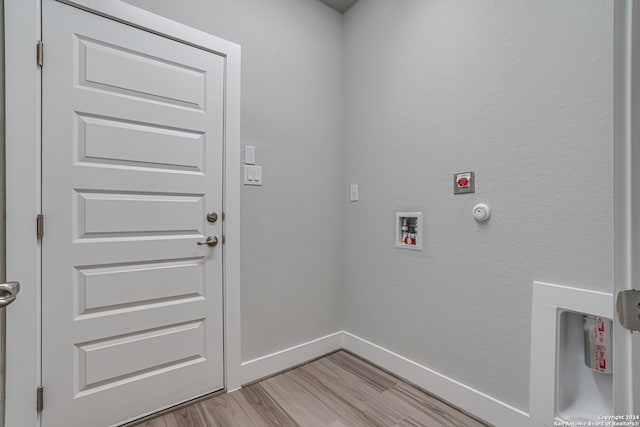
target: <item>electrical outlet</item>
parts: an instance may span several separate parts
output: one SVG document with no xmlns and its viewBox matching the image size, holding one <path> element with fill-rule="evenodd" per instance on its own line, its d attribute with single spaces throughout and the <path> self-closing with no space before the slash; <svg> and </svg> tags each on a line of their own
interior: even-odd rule
<svg viewBox="0 0 640 427">
<path fill-rule="evenodd" d="M 352 184 L 350 187 L 350 201 L 353 202 L 358 201 L 359 199 L 359 185 L 357 184 Z"/>
</svg>

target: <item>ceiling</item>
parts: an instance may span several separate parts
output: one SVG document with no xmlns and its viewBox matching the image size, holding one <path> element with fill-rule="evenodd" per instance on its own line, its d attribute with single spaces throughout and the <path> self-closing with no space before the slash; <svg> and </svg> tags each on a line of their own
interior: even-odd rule
<svg viewBox="0 0 640 427">
<path fill-rule="evenodd" d="M 359 0 L 320 0 L 324 3 L 342 13 L 343 13 L 348 9 L 355 3 Z"/>
</svg>

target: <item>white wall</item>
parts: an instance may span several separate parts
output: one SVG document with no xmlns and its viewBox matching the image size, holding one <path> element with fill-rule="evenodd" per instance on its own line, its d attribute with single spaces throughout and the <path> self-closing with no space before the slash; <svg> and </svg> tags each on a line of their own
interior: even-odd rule
<svg viewBox="0 0 640 427">
<path fill-rule="evenodd" d="M 532 280 L 537 280 L 597 290 L 612 290 L 612 2 L 605 0 L 530 1 L 526 0 L 459 1 L 439 0 L 361 0 L 345 14 L 345 98 L 346 184 L 360 183 L 360 201 L 347 205 L 345 276 L 346 329 L 525 411 L 528 406 L 529 347 Z M 394 249 L 394 211 L 424 211 L 424 252 Z M 473 170 L 477 173 L 476 194 L 452 196 L 452 173 Z M 470 210 L 478 201 L 490 204 L 493 216 L 488 223 L 475 223 Z"/>
<path fill-rule="evenodd" d="M 342 326 L 342 276 L 340 247 L 343 218 L 341 193 L 343 180 L 342 171 L 342 15 L 316 0 L 196 0 L 185 2 L 166 0 L 128 0 L 127 2 L 242 45 L 242 145 L 256 145 L 257 163 L 263 166 L 264 187 L 243 187 L 241 198 L 241 237 L 242 359 L 248 360 L 334 332 Z"/>
</svg>

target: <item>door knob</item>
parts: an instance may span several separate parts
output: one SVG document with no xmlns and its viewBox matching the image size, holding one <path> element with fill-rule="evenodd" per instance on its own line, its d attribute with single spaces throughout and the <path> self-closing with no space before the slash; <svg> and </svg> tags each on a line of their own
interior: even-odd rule
<svg viewBox="0 0 640 427">
<path fill-rule="evenodd" d="M 20 289 L 19 282 L 9 282 L 5 283 L 0 283 L 0 308 L 4 307 L 10 304 L 15 300 Z"/>
<path fill-rule="evenodd" d="M 215 223 L 218 219 L 218 214 L 215 212 L 208 212 L 206 216 L 208 222 L 213 223 Z"/>
<path fill-rule="evenodd" d="M 206 240 L 205 241 L 197 242 L 197 245 L 201 246 L 202 245 L 207 245 L 210 247 L 215 247 L 218 243 L 218 238 L 215 236 L 208 236 Z"/>
</svg>

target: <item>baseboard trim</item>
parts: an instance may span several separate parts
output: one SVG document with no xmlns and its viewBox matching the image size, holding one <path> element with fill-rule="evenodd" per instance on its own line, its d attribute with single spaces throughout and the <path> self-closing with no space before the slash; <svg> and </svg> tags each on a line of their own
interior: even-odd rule
<svg viewBox="0 0 640 427">
<path fill-rule="evenodd" d="M 532 427 L 538 425 L 530 419 L 529 414 L 455 380 L 380 346 L 343 330 L 343 348 L 414 384 L 419 387 L 472 415 L 497 426 L 511 426 Z"/>
<path fill-rule="evenodd" d="M 241 370 L 242 384 L 245 385 L 273 375 L 322 356 L 333 352 L 342 348 L 342 330 L 334 333 L 257 358 L 241 363 Z"/>
<path fill-rule="evenodd" d="M 346 331 L 340 331 L 245 362 L 241 363 L 242 384 L 249 384 L 341 349 L 347 350 L 408 381 L 470 414 L 498 427 L 507 426 L 532 427 L 540 425 L 530 418 L 529 414 L 468 386 L 387 349 Z"/>
</svg>

